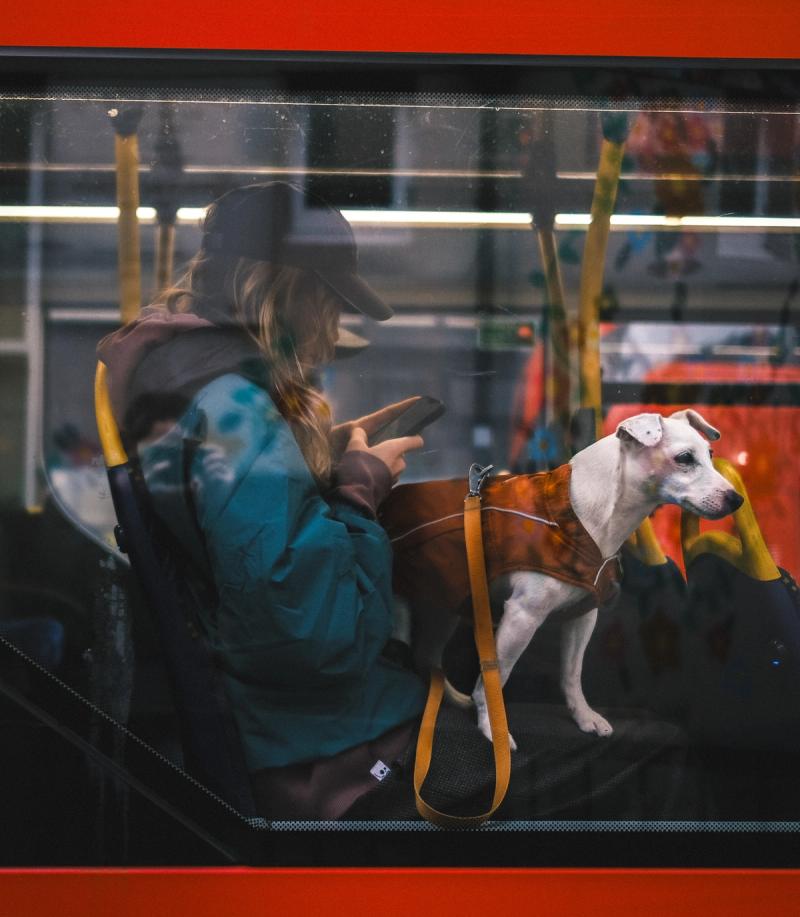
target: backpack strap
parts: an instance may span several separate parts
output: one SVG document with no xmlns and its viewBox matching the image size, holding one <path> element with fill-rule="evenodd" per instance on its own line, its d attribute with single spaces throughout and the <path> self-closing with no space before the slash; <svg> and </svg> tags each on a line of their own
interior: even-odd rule
<svg viewBox="0 0 800 917">
<path fill-rule="evenodd" d="M 490 810 L 474 816 L 452 816 L 435 809 L 422 799 L 421 791 L 430 766 L 436 720 L 443 695 L 444 683 L 443 673 L 437 669 L 432 672 L 429 693 L 421 724 L 417 743 L 414 776 L 414 784 L 416 807 L 422 817 L 439 826 L 465 828 L 479 826 L 492 816 L 504 799 L 510 779 L 510 752 L 508 728 L 493 631 L 482 535 L 480 487 L 491 468 L 482 469 L 474 464 L 470 470 L 470 491 L 465 500 L 464 522 L 466 551 L 473 605 L 475 642 L 477 647 L 487 704 L 493 748 L 495 771 L 495 788 Z"/>
</svg>

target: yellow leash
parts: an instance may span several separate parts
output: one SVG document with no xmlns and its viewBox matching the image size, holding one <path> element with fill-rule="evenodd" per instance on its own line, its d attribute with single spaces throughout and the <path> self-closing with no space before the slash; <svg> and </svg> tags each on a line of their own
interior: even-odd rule
<svg viewBox="0 0 800 917">
<path fill-rule="evenodd" d="M 474 464 L 470 470 L 470 491 L 465 500 L 464 524 L 467 559 L 473 604 L 475 641 L 478 653 L 486 698 L 493 747 L 495 771 L 495 788 L 491 808 L 482 814 L 471 816 L 452 816 L 437 810 L 424 801 L 420 793 L 430 767 L 435 727 L 444 687 L 444 676 L 440 670 L 432 671 L 430 689 L 417 741 L 414 777 L 414 787 L 417 810 L 423 818 L 441 827 L 476 827 L 490 818 L 501 804 L 507 791 L 510 775 L 510 751 L 507 721 L 493 631 L 482 536 L 480 487 L 491 466 L 482 470 Z"/>
</svg>

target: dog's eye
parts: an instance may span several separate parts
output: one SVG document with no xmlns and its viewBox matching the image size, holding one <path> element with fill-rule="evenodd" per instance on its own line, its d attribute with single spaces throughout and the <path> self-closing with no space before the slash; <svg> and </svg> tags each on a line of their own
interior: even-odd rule
<svg viewBox="0 0 800 917">
<path fill-rule="evenodd" d="M 681 465 L 693 465 L 695 461 L 694 455 L 690 452 L 679 453 L 675 458 L 675 462 Z"/>
</svg>

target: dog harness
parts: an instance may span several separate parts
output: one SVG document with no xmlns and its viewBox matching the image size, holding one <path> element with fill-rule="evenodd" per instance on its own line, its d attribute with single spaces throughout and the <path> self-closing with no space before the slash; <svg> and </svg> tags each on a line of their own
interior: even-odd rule
<svg viewBox="0 0 800 917">
<path fill-rule="evenodd" d="M 541 572 L 586 590 L 591 596 L 577 604 L 584 609 L 609 603 L 618 594 L 621 571 L 617 555 L 605 559 L 572 508 L 569 492 L 571 466 L 566 463 L 553 471 L 528 475 L 498 476 L 483 485 L 481 512 L 487 577 L 489 582 L 506 573 L 525 570 Z M 404 485 L 395 488 L 381 508 L 380 519 L 391 539 L 394 555 L 394 590 L 415 605 L 435 607 L 466 614 L 469 610 L 470 585 L 464 538 L 464 494 L 467 489 L 464 478 Z"/>
</svg>

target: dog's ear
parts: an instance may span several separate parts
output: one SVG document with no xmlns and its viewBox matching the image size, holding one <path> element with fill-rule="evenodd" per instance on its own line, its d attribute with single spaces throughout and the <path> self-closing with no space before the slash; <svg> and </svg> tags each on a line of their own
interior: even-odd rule
<svg viewBox="0 0 800 917">
<path fill-rule="evenodd" d="M 624 442 L 634 441 L 642 446 L 654 446 L 661 440 L 663 433 L 662 415 L 651 413 L 643 413 L 627 419 L 619 424 L 616 431 L 616 436 Z"/>
<path fill-rule="evenodd" d="M 683 420 L 696 430 L 706 436 L 709 440 L 714 441 L 718 440 L 721 434 L 717 429 L 712 426 L 696 411 L 692 409 L 685 409 L 672 414 L 669 419 L 678 420 Z"/>
</svg>

